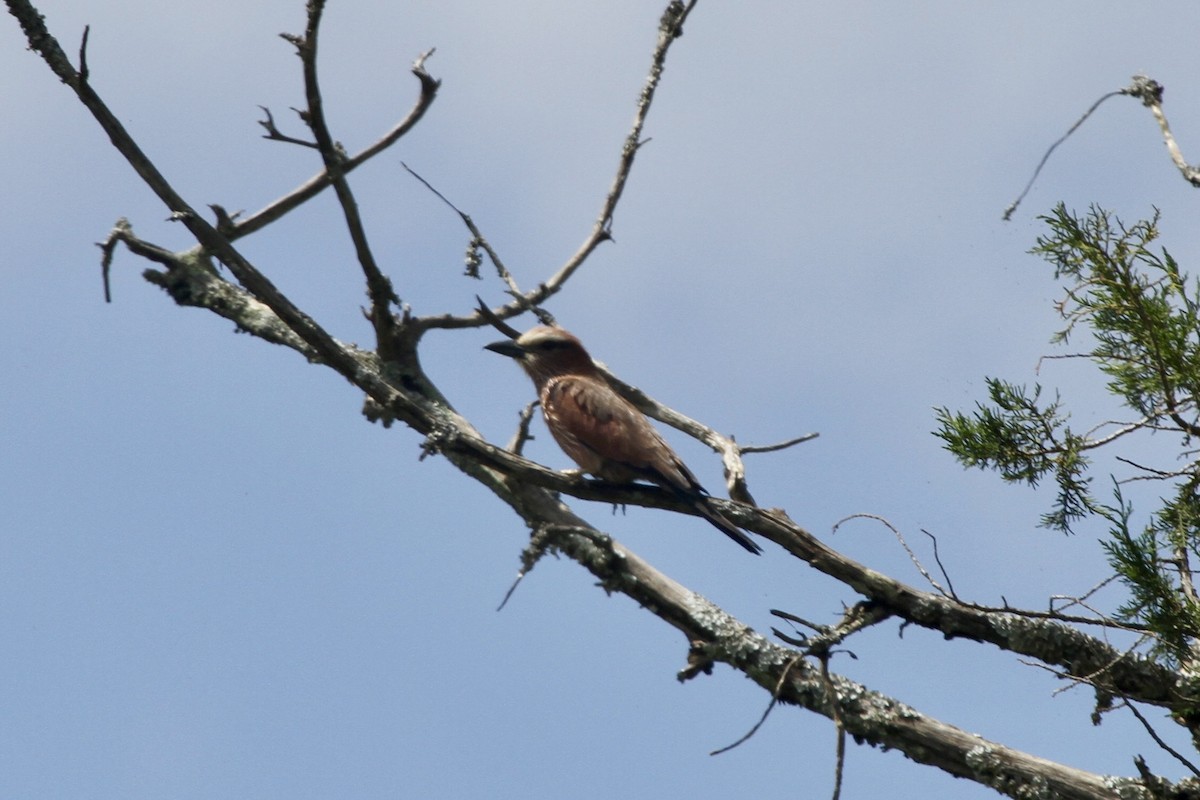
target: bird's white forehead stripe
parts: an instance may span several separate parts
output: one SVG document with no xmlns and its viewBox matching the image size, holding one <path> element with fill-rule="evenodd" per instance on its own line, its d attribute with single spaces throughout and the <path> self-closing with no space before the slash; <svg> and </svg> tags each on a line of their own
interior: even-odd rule
<svg viewBox="0 0 1200 800">
<path fill-rule="evenodd" d="M 516 341 L 521 345 L 530 345 L 553 340 L 562 341 L 567 340 L 561 331 L 554 328 L 546 327 L 538 327 L 530 330 L 521 335 Z"/>
</svg>

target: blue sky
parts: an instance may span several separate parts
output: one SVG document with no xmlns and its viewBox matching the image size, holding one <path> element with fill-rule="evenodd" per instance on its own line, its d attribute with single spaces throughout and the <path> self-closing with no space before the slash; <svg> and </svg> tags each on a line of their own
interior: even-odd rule
<svg viewBox="0 0 1200 800">
<path fill-rule="evenodd" d="M 14 20 L 0 24 L 2 277 L 0 423 L 0 796 L 39 798 L 597 797 L 828 796 L 835 734 L 826 719 L 780 707 L 750 743 L 710 758 L 753 725 L 769 698 L 728 668 L 680 687 L 685 647 L 679 636 L 566 561 L 543 561 L 500 614 L 494 610 L 514 576 L 526 529 L 499 501 L 435 457 L 418 463 L 419 436 L 367 424 L 347 383 L 206 313 L 179 308 L 139 277 L 144 264 L 122 252 L 113 267 L 114 304 L 103 304 L 96 243 L 121 215 L 144 237 L 170 248 L 189 244 L 70 94 L 24 46 Z M 1026 253 L 1051 205 L 1100 203 L 1132 220 L 1162 208 L 1165 245 L 1195 272 L 1194 193 L 1171 167 L 1149 114 L 1131 99 L 1112 100 L 1055 155 L 1012 222 L 999 219 L 1047 147 L 1098 97 L 1142 70 L 1160 81 L 1185 154 L 1196 158 L 1200 113 L 1194 5 L 1156 3 L 1157 25 L 1136 24 L 1126 3 L 700 3 L 672 53 L 613 235 L 548 308 L 615 372 L 670 405 L 750 444 L 820 431 L 817 441 L 748 462 L 753 493 L 864 563 L 919 585 L 921 580 L 889 533 L 873 523 L 832 524 L 860 511 L 887 516 L 930 561 L 922 527 L 938 536 L 941 556 L 963 597 L 1043 608 L 1052 594 L 1081 594 L 1107 574 L 1094 529 L 1067 539 L 1034 527 L 1050 496 L 959 469 L 931 435 L 934 406 L 966 407 L 982 395 L 984 374 L 1062 387 L 1081 421 L 1114 416 L 1099 379 L 1078 364 L 1036 365 L 1055 323 L 1049 268 Z M 322 37 L 323 86 L 334 134 L 354 152 L 406 113 L 417 89 L 407 66 L 424 49 L 443 90 L 426 119 L 400 144 L 352 177 L 379 257 L 416 313 L 467 312 L 476 293 L 498 302 L 501 285 L 461 277 L 467 235 L 456 217 L 399 167 L 402 159 L 473 216 L 526 288 L 548 277 L 584 239 L 606 193 L 648 64 L 661 3 L 331 3 Z M 299 63 L 277 33 L 303 30 L 301 1 L 166 3 L 71 1 L 40 6 L 69 52 L 90 22 L 92 83 L 189 202 L 255 211 L 317 171 L 314 152 L 259 139 L 260 103 L 300 134 L 287 108 L 302 104 Z M 1115 714 L 1093 729 L 1090 696 L 1006 654 L 887 623 L 859 636 L 832 668 L 946 721 L 1044 757 L 1098 772 L 1130 774 L 1135 752 L 1169 776 L 1179 772 L 1132 719 Z M 697 519 L 578 503 L 577 509 L 681 582 L 765 631 L 771 607 L 826 621 L 858 597 L 773 548 L 752 559 Z M 370 343 L 360 277 L 331 196 L 242 243 L 244 253 L 339 339 Z M 461 411 L 494 441 L 507 441 L 532 388 L 512 365 L 480 348 L 496 336 L 484 330 L 429 335 L 423 363 Z M 887 753 L 851 746 L 843 797 L 988 797 L 992 794 Z M 720 489 L 720 463 L 698 444 L 670 438 L 709 488 Z M 529 454 L 557 468 L 569 465 L 543 430 Z"/>
</svg>

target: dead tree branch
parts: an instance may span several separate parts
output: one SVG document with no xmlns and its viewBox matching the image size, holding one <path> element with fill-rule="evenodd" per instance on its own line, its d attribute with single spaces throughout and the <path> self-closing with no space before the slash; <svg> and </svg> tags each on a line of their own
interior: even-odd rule
<svg viewBox="0 0 1200 800">
<path fill-rule="evenodd" d="M 427 59 L 436 51 L 432 48 L 414 60 L 411 71 L 420 83 L 420 95 L 405 117 L 377 141 L 355 155 L 346 157 L 340 167 L 340 172 L 344 176 L 393 145 L 418 123 L 435 100 L 441 82 L 429 76 L 424 65 Z M 258 211 L 237 221 L 227 235 L 232 241 L 255 232 L 280 219 L 293 210 L 317 195 L 332 184 L 332 178 L 328 170 L 322 170 L 297 188 Z M 270 128 L 265 138 L 278 138 L 270 135 Z M 269 122 L 271 116 L 264 107 Z"/>
<path fill-rule="evenodd" d="M 1004 211 L 1002 217 L 1007 222 L 1031 189 L 1041 171 L 1055 150 L 1064 142 L 1106 101 L 1117 96 L 1129 96 L 1141 100 L 1143 105 L 1150 110 L 1160 128 L 1167 149 L 1173 163 L 1187 182 L 1196 187 L 1200 187 L 1200 168 L 1188 164 L 1171 130 L 1162 107 L 1164 87 L 1156 81 L 1144 75 L 1133 75 L 1130 85 L 1103 95 L 1057 140 L 1047 150 L 1035 169 L 1027 184 L 1016 199 Z"/>
</svg>

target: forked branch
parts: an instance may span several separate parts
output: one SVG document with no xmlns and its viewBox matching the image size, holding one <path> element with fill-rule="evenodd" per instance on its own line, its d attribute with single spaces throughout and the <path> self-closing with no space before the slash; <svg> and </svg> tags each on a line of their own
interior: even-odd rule
<svg viewBox="0 0 1200 800">
<path fill-rule="evenodd" d="M 323 100 L 318 79 L 317 60 L 320 25 L 325 4 L 324 0 L 308 0 L 308 19 L 304 37 L 285 36 L 296 48 L 302 62 L 307 108 L 302 117 L 311 130 L 325 166 L 325 172 L 336 194 L 359 263 L 365 277 L 371 306 L 368 317 L 375 329 L 377 346 L 384 360 L 393 360 L 392 342 L 395 319 L 391 309 L 401 304 L 390 280 L 381 270 L 370 247 L 358 205 L 345 174 L 344 167 L 347 156 L 342 146 L 333 139 L 325 116 Z"/>
<path fill-rule="evenodd" d="M 424 66 L 425 62 L 436 51 L 431 48 L 416 59 L 411 69 L 412 74 L 420 81 L 420 95 L 407 115 L 380 139 L 355 155 L 346 157 L 340 167 L 341 174 L 345 176 L 364 163 L 393 145 L 419 122 L 436 98 L 441 83 L 429 75 Z M 237 221 L 228 234 L 231 241 L 250 234 L 276 221 L 332 185 L 332 178 L 328 170 L 322 170 L 297 188 L 258 211 Z M 314 147 L 314 143 L 297 141 L 303 144 Z M 273 121 L 265 108 L 268 116 L 264 122 Z M 268 133 L 265 138 L 278 138 Z"/>
<path fill-rule="evenodd" d="M 591 230 L 574 254 L 548 279 L 512 302 L 493 310 L 501 319 L 508 319 L 532 308 L 540 307 L 545 301 L 558 292 L 600 244 L 612 238 L 613 217 L 632 170 L 636 155 L 645 142 L 642 136 L 655 94 L 660 83 L 670 47 L 682 34 L 683 26 L 696 4 L 696 0 L 671 0 L 660 20 L 658 37 L 652 56 L 650 69 L 638 101 L 633 124 L 625 138 L 615 175 Z M 488 322 L 481 314 L 467 316 L 442 315 L 421 318 L 417 323 L 430 328 L 478 327 Z M 465 220 L 466 215 L 455 209 Z M 477 230 L 472 230 L 473 235 L 479 235 Z"/>
</svg>

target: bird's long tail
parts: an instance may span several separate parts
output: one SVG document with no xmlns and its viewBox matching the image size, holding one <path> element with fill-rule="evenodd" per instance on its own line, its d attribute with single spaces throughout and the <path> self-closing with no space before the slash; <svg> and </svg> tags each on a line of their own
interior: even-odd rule
<svg viewBox="0 0 1200 800">
<path fill-rule="evenodd" d="M 692 497 L 694 508 L 715 527 L 720 530 L 749 552 L 757 555 L 762 553 L 762 548 L 711 506 L 703 496 Z"/>
</svg>

